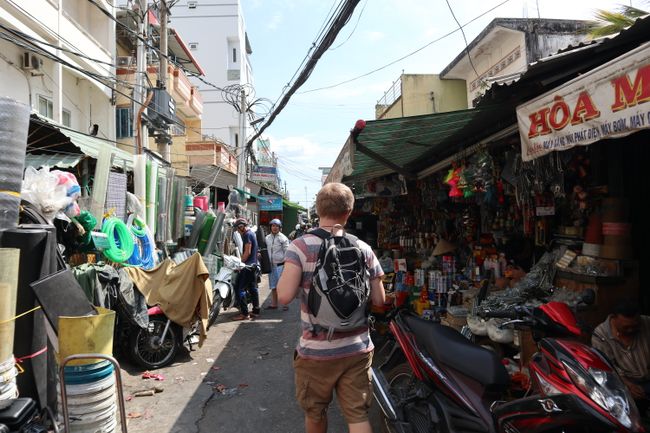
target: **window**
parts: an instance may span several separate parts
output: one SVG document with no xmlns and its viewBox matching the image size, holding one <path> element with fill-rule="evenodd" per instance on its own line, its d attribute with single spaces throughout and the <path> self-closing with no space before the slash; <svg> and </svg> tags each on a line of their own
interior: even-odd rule
<svg viewBox="0 0 650 433">
<path fill-rule="evenodd" d="M 237 61 L 237 49 L 235 48 L 232 49 L 233 57 L 233 63 L 236 63 Z"/>
<path fill-rule="evenodd" d="M 189 45 L 190 50 L 197 50 L 198 48 L 198 42 L 191 42 L 187 45 Z"/>
<path fill-rule="evenodd" d="M 116 137 L 119 138 L 133 137 L 133 120 L 132 111 L 131 107 L 116 108 Z"/>
<path fill-rule="evenodd" d="M 62 123 L 64 126 L 71 127 L 71 112 L 68 110 L 63 109 L 62 112 Z"/>
<path fill-rule="evenodd" d="M 39 96 L 39 106 L 38 110 L 41 115 L 50 119 L 53 119 L 53 102 L 49 99 L 45 97 L 41 96 Z"/>
</svg>

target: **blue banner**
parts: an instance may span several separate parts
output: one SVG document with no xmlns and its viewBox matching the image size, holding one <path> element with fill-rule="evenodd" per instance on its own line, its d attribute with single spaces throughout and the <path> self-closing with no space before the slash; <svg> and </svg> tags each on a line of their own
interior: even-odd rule
<svg viewBox="0 0 650 433">
<path fill-rule="evenodd" d="M 283 207 L 282 206 L 282 197 L 278 195 L 262 195 L 258 201 L 259 211 L 282 211 Z"/>
</svg>

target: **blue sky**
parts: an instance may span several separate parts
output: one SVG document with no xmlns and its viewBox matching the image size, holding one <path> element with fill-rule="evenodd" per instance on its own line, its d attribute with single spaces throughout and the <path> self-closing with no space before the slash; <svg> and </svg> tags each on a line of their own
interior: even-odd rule
<svg viewBox="0 0 650 433">
<path fill-rule="evenodd" d="M 374 120 L 374 104 L 402 73 L 440 73 L 465 47 L 462 34 L 458 32 L 391 66 L 347 84 L 320 91 L 306 91 L 342 82 L 379 68 L 458 28 L 445 0 L 361 0 L 348 24 L 339 34 L 331 49 L 323 55 L 311 76 L 262 136 L 271 139 L 271 146 L 278 156 L 281 175 L 287 183 L 291 200 L 310 205 L 320 186 L 320 166 L 331 166 L 357 119 Z M 298 68 L 333 7 L 340 0 L 241 0 L 249 38 L 253 51 L 251 56 L 257 97 L 265 97 L 275 101 Z M 592 19 L 597 8 L 612 10 L 621 3 L 648 7 L 644 0 L 510 0 L 463 28 L 469 43 L 495 17 L 538 17 L 538 13 L 543 18 Z M 464 25 L 505 0 L 448 0 L 456 17 Z"/>
</svg>

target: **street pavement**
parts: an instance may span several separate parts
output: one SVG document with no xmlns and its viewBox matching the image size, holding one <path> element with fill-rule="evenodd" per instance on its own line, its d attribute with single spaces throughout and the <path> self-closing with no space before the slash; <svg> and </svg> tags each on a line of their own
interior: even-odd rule
<svg viewBox="0 0 650 433">
<path fill-rule="evenodd" d="M 178 356 L 173 365 L 151 372 L 163 376 L 165 380 L 143 379 L 141 370 L 124 361 L 122 367 L 129 433 L 177 433 L 228 433 L 233 432 L 296 433 L 305 431 L 303 413 L 295 401 L 292 359 L 299 332 L 299 305 L 295 300 L 287 310 L 262 310 L 262 315 L 254 321 L 231 321 L 239 312 L 234 309 L 220 313 L 217 323 L 210 329 L 203 347 Z M 329 411 L 329 432 L 344 432 L 348 430 L 335 401 Z M 263 275 L 260 287 L 260 297 L 264 306 L 270 302 L 267 277 Z M 379 433 L 377 408 L 375 402 L 370 416 L 374 431 Z M 156 388 L 162 391 L 150 396 L 134 397 L 136 392 Z"/>
</svg>

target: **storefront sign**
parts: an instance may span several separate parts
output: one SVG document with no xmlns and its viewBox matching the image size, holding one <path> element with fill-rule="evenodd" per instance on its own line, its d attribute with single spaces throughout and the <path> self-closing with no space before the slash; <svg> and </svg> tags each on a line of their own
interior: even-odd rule
<svg viewBox="0 0 650 433">
<path fill-rule="evenodd" d="M 253 167 L 250 177 L 251 181 L 275 182 L 277 177 L 277 169 L 274 167 L 260 166 L 256 166 L 258 167 Z"/>
<path fill-rule="evenodd" d="M 340 182 L 344 176 L 348 176 L 352 174 L 354 165 L 354 154 L 355 148 L 354 144 L 349 137 L 337 158 L 325 182 L 325 183 L 332 182 Z"/>
<path fill-rule="evenodd" d="M 580 145 L 587 145 L 606 138 L 622 137 L 650 127 L 650 43 L 647 43 L 517 108 L 517 115 L 522 147 L 522 160 L 528 161 L 556 150 L 564 150 Z"/>
<path fill-rule="evenodd" d="M 282 197 L 278 195 L 262 195 L 258 201 L 258 207 L 260 211 L 282 211 L 283 207 L 282 206 Z"/>
</svg>

